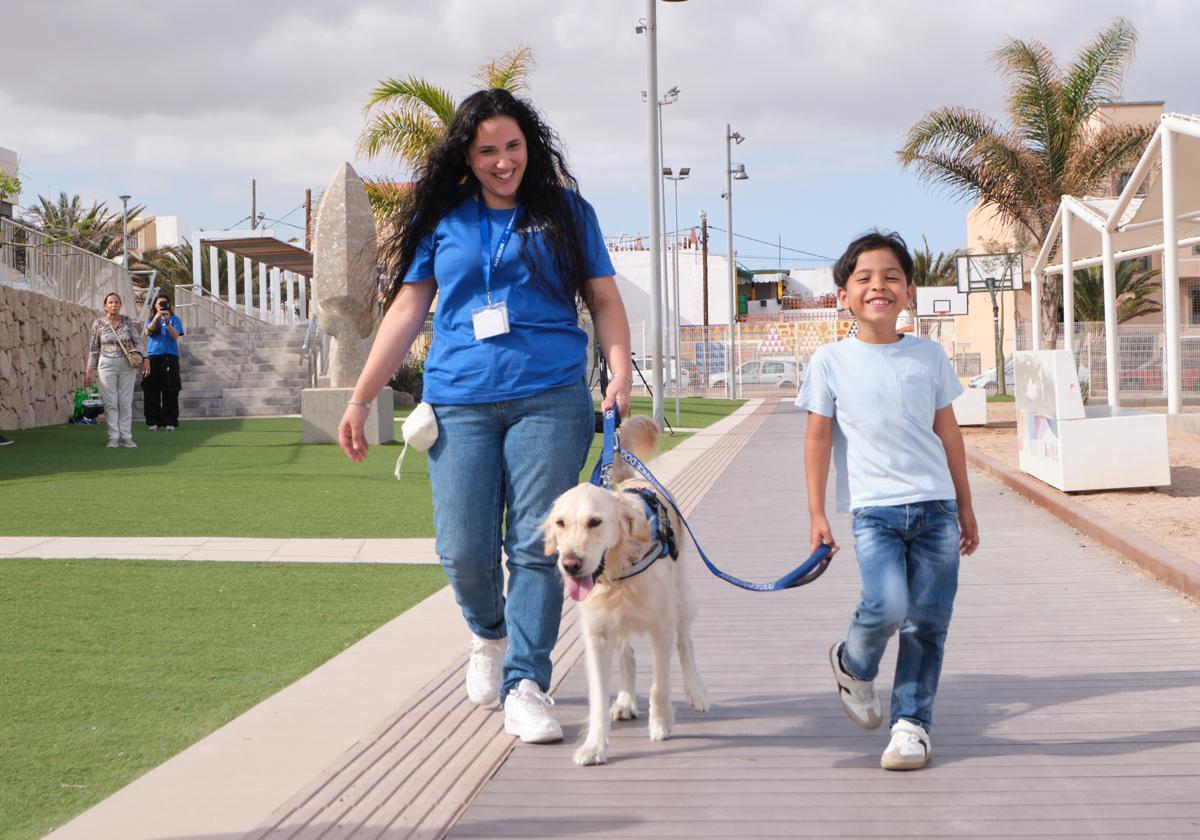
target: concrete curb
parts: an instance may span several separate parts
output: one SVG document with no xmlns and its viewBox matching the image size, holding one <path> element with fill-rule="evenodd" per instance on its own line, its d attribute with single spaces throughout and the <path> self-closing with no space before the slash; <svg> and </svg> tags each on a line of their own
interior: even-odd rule
<svg viewBox="0 0 1200 840">
<path fill-rule="evenodd" d="M 1066 495 L 973 449 L 968 445 L 966 449 L 968 462 L 1082 533 L 1096 541 L 1152 577 L 1194 600 L 1200 601 L 1200 565 L 1183 557 L 1148 539 L 1102 519 L 1100 515 Z"/>
</svg>

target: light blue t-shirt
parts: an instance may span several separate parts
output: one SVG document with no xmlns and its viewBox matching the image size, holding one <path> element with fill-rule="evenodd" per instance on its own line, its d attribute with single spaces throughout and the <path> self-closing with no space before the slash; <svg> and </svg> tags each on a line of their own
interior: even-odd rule
<svg viewBox="0 0 1200 840">
<path fill-rule="evenodd" d="M 833 463 L 837 473 L 837 509 L 843 512 L 863 507 L 910 504 L 925 501 L 956 499 L 943 445 L 933 429 L 934 413 L 950 404 L 963 390 L 941 345 L 905 334 L 898 342 L 882 345 L 870 344 L 853 337 L 820 347 L 812 356 L 796 405 L 813 413 L 834 418 Z"/>
<path fill-rule="evenodd" d="M 148 356 L 167 355 L 179 356 L 179 348 L 176 340 L 160 321 L 160 326 L 147 337 L 146 348 Z M 184 334 L 183 324 L 177 315 L 172 314 L 169 318 L 169 322 L 180 335 Z M 144 327 L 149 328 L 154 318 L 149 318 Z"/>
<path fill-rule="evenodd" d="M 472 312 L 488 303 L 484 280 L 478 199 L 472 195 L 443 218 L 420 245 L 403 281 L 414 282 L 436 277 L 438 290 L 437 307 L 433 320 L 434 336 L 424 368 L 423 399 L 433 404 L 476 404 L 522 398 L 579 381 L 586 373 L 587 336 L 577 323 L 573 284 L 565 284 L 556 272 L 540 233 L 522 233 L 519 216 L 498 267 L 491 274 L 491 301 L 507 303 L 509 332 L 482 340 L 475 339 Z M 593 207 L 578 195 L 569 193 L 579 223 L 584 267 L 590 279 L 615 274 Z M 515 211 L 488 209 L 491 256 Z M 539 275 L 535 279 L 522 254 L 531 253 Z"/>
</svg>

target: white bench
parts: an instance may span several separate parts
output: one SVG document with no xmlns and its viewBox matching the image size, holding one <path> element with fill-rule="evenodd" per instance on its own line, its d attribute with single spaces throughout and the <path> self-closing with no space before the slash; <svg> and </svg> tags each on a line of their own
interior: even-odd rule
<svg viewBox="0 0 1200 840">
<path fill-rule="evenodd" d="M 987 392 L 983 389 L 968 388 L 953 401 L 952 406 L 959 426 L 987 425 Z"/>
<path fill-rule="evenodd" d="M 1084 406 L 1071 352 L 1066 350 L 1017 351 L 1014 366 L 1020 468 L 1029 475 L 1066 492 L 1170 485 L 1170 474 L 1167 445 L 1167 422 L 1164 414 L 1107 406 Z"/>
</svg>

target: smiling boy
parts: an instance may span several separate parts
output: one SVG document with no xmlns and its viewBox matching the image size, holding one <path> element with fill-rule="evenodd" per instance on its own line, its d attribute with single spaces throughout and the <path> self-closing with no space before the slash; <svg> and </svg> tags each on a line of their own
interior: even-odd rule
<svg viewBox="0 0 1200 840">
<path fill-rule="evenodd" d="M 823 543 L 838 550 L 824 506 L 831 455 L 836 466 L 838 511 L 851 511 L 862 592 L 845 641 L 834 644 L 829 653 L 843 709 L 855 724 L 872 730 L 882 723 L 881 705 L 873 684 L 889 638 L 899 630 L 899 650 L 890 708 L 891 739 L 880 761 L 884 770 L 919 769 L 931 756 L 932 711 L 956 589 L 960 554 L 972 554 L 979 542 L 967 476 L 964 446 L 951 403 L 963 390 L 941 346 L 897 331 L 897 319 L 914 297 L 913 260 L 901 236 L 873 231 L 852 242 L 833 268 L 838 297 L 859 323 L 856 336 L 820 348 L 813 356 L 796 405 L 808 411 L 805 458 L 812 550 Z"/>
</svg>

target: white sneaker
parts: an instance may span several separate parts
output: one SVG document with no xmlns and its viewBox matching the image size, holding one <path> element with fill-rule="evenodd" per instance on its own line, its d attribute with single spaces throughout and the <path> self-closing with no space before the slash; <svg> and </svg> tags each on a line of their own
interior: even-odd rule
<svg viewBox="0 0 1200 840">
<path fill-rule="evenodd" d="M 548 710 L 554 703 L 553 699 L 541 691 L 537 683 L 528 679 L 522 679 L 516 688 L 510 690 L 504 705 L 506 733 L 519 737 L 525 743 L 548 743 L 561 741 L 563 737 L 561 726 Z"/>
<path fill-rule="evenodd" d="M 160 426 L 154 425 L 149 425 L 148 427 L 148 431 L 153 432 L 154 432 L 158 431 L 159 427 Z"/>
<path fill-rule="evenodd" d="M 133 439 L 124 439 L 120 444 L 126 448 L 137 448 L 137 445 Z"/>
<path fill-rule="evenodd" d="M 117 439 L 109 439 L 106 445 L 108 449 L 109 448 L 119 448 L 120 444 Z"/>
<path fill-rule="evenodd" d="M 829 651 L 830 662 L 837 682 L 841 704 L 848 717 L 856 724 L 865 729 L 873 729 L 879 727 L 882 721 L 880 700 L 874 688 L 873 682 L 854 679 L 843 668 L 841 662 L 841 653 L 844 643 L 835 643 Z"/>
<path fill-rule="evenodd" d="M 881 757 L 881 768 L 889 770 L 910 770 L 923 768 L 931 757 L 932 751 L 931 743 L 928 733 L 919 725 L 907 720 L 901 719 L 891 729 L 891 741 Z"/>
<path fill-rule="evenodd" d="M 493 704 L 498 702 L 502 671 L 507 645 L 507 639 L 489 640 L 473 635 L 471 645 L 471 655 L 467 666 L 465 680 L 468 699 L 473 703 L 479 705 Z"/>
<path fill-rule="evenodd" d="M 171 432 L 176 430 L 176 427 L 173 425 L 166 425 L 165 427 L 165 431 Z"/>
</svg>

